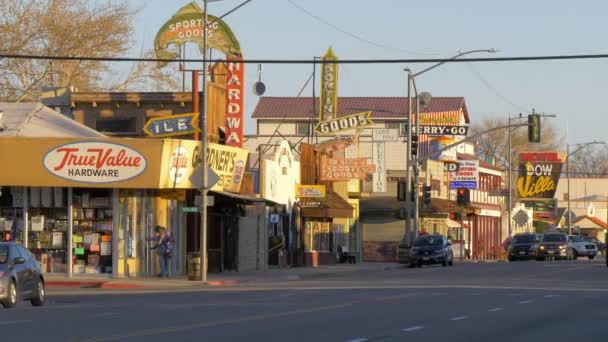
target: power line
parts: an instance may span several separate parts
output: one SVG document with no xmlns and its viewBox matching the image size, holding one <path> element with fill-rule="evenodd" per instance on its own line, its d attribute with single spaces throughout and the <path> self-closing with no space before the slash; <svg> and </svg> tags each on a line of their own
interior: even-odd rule
<svg viewBox="0 0 608 342">
<path fill-rule="evenodd" d="M 483 62 L 505 62 L 528 61 L 565 60 L 598 59 L 604 59 L 608 58 L 608 54 L 580 54 L 578 55 L 556 55 L 534 56 L 506 57 L 477 57 L 456 59 L 444 58 L 376 59 L 347 59 L 334 61 L 303 59 L 248 59 L 240 60 L 239 63 L 250 64 L 324 64 L 328 63 L 345 64 L 389 64 L 428 63 L 460 63 Z M 226 59 L 172 59 L 150 58 L 116 57 L 67 56 L 41 55 L 13 54 L 0 54 L 0 58 L 11 59 L 63 60 L 70 61 L 91 61 L 114 62 L 148 62 L 187 63 L 202 62 L 215 63 L 219 62 L 226 63 L 235 61 Z"/>
<path fill-rule="evenodd" d="M 416 52 L 410 51 L 369 40 L 363 37 L 343 29 L 333 24 L 327 20 L 317 15 L 297 4 L 291 0 L 287 0 L 292 6 L 325 25 L 352 38 L 373 46 L 392 51 L 395 51 L 415 55 L 440 55 L 437 53 L 426 53 Z"/>
<path fill-rule="evenodd" d="M 483 77 L 479 71 L 470 64 L 466 64 L 469 69 L 473 74 L 476 78 L 477 77 L 480 82 L 485 85 L 487 89 L 494 93 L 497 97 L 501 99 L 506 103 L 522 111 L 526 111 L 526 108 L 515 103 L 501 93 L 494 87 Z"/>
</svg>

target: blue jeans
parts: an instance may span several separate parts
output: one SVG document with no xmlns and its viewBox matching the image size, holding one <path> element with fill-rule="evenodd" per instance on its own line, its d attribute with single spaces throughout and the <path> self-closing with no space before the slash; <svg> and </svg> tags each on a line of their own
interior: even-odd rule
<svg viewBox="0 0 608 342">
<path fill-rule="evenodd" d="M 163 276 L 168 277 L 169 275 L 170 257 L 166 255 L 159 255 L 159 260 L 161 272 L 160 271 L 160 276 Z"/>
</svg>

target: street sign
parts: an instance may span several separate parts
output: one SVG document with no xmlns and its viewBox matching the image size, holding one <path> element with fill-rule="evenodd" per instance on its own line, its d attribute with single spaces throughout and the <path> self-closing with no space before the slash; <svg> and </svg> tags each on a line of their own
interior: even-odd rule
<svg viewBox="0 0 608 342">
<path fill-rule="evenodd" d="M 214 187 L 220 180 L 220 178 L 219 176 L 211 167 L 207 167 L 207 184 L 208 184 L 207 188 L 210 189 Z"/>
<path fill-rule="evenodd" d="M 188 113 L 186 114 L 175 115 L 160 117 L 153 117 L 148 120 L 143 129 L 146 134 L 153 137 L 167 137 L 172 136 L 192 134 L 200 131 L 196 124 L 199 113 Z"/>
<path fill-rule="evenodd" d="M 468 126 L 427 126 L 419 125 L 419 134 L 424 135 L 438 136 L 449 135 L 459 135 L 466 136 L 468 133 Z M 413 133 L 415 133 L 415 127 L 413 127 Z"/>
<path fill-rule="evenodd" d="M 275 213 L 272 213 L 270 216 L 270 222 L 274 224 L 278 224 L 280 219 L 280 215 Z"/>
<path fill-rule="evenodd" d="M 494 190 L 489 190 L 488 195 L 490 196 L 505 197 L 509 196 L 509 190 L 507 189 L 492 189 Z"/>
<path fill-rule="evenodd" d="M 201 208 L 199 207 L 181 207 L 181 212 L 184 213 L 197 213 L 201 211 Z"/>
</svg>

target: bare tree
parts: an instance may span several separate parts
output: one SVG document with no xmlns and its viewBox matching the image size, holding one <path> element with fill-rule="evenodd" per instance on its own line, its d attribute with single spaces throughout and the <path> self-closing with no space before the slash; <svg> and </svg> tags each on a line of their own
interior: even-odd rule
<svg viewBox="0 0 608 342">
<path fill-rule="evenodd" d="M 0 0 L 0 52 L 7 54 L 70 56 L 115 57 L 126 53 L 132 43 L 133 19 L 138 10 L 130 7 L 126 2 L 109 1 L 104 2 L 81 0 Z M 36 101 L 41 87 L 61 87 L 74 86 L 84 91 L 89 91 L 113 88 L 122 89 L 130 85 L 142 84 L 144 80 L 152 79 L 159 81 L 160 72 L 156 73 L 149 66 L 135 65 L 123 79 L 114 80 L 115 86 L 108 86 L 107 81 L 103 79 L 111 70 L 108 63 L 100 61 L 70 61 L 27 59 L 1 59 L 0 64 L 0 101 Z"/>
<path fill-rule="evenodd" d="M 598 148 L 588 147 L 571 156 L 569 161 L 571 177 L 608 177 L 608 147 L 603 146 Z"/>
</svg>

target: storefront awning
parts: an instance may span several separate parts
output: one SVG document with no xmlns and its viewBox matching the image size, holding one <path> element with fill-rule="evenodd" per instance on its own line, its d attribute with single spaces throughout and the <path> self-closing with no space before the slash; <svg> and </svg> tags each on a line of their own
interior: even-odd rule
<svg viewBox="0 0 608 342">
<path fill-rule="evenodd" d="M 328 192 L 324 198 L 301 198 L 297 203 L 301 210 L 301 215 L 304 217 L 329 218 L 353 218 L 353 214 L 354 208 L 345 200 L 334 192 Z"/>
<path fill-rule="evenodd" d="M 239 200 L 245 202 L 252 202 L 250 203 L 258 202 L 262 202 L 270 204 L 277 206 L 284 206 L 284 204 L 281 204 L 264 198 L 248 195 L 244 195 L 233 193 L 221 191 L 209 191 L 208 194 L 210 195 L 214 195 L 225 196 L 230 198 Z"/>
</svg>

